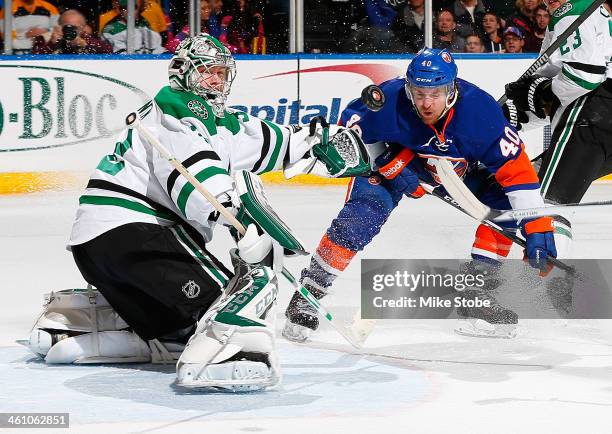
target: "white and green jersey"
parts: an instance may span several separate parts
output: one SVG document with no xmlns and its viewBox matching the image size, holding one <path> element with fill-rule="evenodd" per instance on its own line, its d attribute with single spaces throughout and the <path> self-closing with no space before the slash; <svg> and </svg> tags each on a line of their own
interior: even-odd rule
<svg viewBox="0 0 612 434">
<path fill-rule="evenodd" d="M 582 23 L 579 27 L 550 57 L 549 61 L 536 73 L 549 77 L 553 77 L 552 90 L 559 99 L 562 106 L 567 106 L 576 99 L 598 87 L 606 78 L 606 73 L 612 77 L 612 70 L 606 71 L 612 52 L 612 26 L 609 15 L 605 8 L 601 7 L 597 10 Z M 593 0 L 569 0 L 556 10 L 552 15 L 541 49 L 542 54 L 591 4 Z"/>
<path fill-rule="evenodd" d="M 191 93 L 173 90 L 165 86 L 154 99 L 139 109 L 139 114 L 145 127 L 217 198 L 233 191 L 232 172 L 244 169 L 257 174 L 280 169 L 285 159 L 299 158 L 308 149 L 295 150 L 303 140 L 299 140 L 292 134 L 293 130 L 237 111 L 226 111 L 224 118 L 215 117 L 211 108 L 205 100 Z M 102 159 L 90 179 L 85 192 L 81 197 L 69 244 L 74 245 L 82 244 L 109 230 L 128 223 L 141 222 L 170 226 L 176 223 L 187 223 L 197 229 L 208 242 L 211 238 L 216 213 L 211 204 L 165 159 L 135 130 L 127 129 L 118 137 L 113 152 Z M 290 150 L 289 143 L 293 135 L 292 145 Z"/>
<path fill-rule="evenodd" d="M 134 44 L 134 52 L 137 54 L 156 54 L 165 53 L 166 51 L 162 44 L 162 39 L 160 34 L 152 30 L 146 20 L 142 19 L 137 19 L 135 25 L 133 38 Z M 125 53 L 127 50 L 127 23 L 123 21 L 120 17 L 116 17 L 103 28 L 102 35 L 112 46 L 114 53 Z"/>
</svg>

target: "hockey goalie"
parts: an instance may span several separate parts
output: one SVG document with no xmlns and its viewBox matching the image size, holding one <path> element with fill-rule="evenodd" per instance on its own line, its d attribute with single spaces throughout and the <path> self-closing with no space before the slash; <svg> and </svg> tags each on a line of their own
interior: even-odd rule
<svg viewBox="0 0 612 434">
<path fill-rule="evenodd" d="M 49 293 L 43 312 L 23 344 L 50 363 L 70 363 L 177 362 L 177 385 L 186 387 L 223 389 L 233 391 L 256 391 L 277 385 L 281 379 L 274 335 L 274 308 L 278 290 L 278 275 L 284 255 L 305 254 L 303 245 L 269 206 L 257 175 L 271 170 L 306 171 L 333 177 L 366 173 L 371 166 L 358 136 L 345 128 L 313 122 L 310 128 L 284 127 L 225 107 L 236 72 L 235 63 L 228 49 L 210 35 L 201 34 L 183 41 L 169 64 L 169 86 L 163 87 L 153 100 L 139 109 L 140 126 L 168 149 L 175 160 L 181 162 L 202 186 L 247 228 L 245 235 L 236 234 L 237 246 L 231 253 L 234 270 L 228 270 L 207 247 L 216 224 L 231 226 L 212 204 L 150 144 L 140 129 L 126 129 L 117 140 L 113 153 L 101 159 L 81 198 L 69 242 L 74 259 L 90 288 Z"/>
</svg>

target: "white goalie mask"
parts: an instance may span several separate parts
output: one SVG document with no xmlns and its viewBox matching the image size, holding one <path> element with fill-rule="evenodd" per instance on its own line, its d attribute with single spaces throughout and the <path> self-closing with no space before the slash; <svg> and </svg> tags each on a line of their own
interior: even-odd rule
<svg viewBox="0 0 612 434">
<path fill-rule="evenodd" d="M 236 65 L 230 51 L 217 39 L 205 33 L 202 33 L 191 38 L 187 38 L 181 42 L 172 58 L 168 69 L 170 86 L 176 90 L 191 92 L 203 98 L 210 104 L 214 114 L 218 117 L 223 117 L 227 98 L 236 75 Z"/>
</svg>

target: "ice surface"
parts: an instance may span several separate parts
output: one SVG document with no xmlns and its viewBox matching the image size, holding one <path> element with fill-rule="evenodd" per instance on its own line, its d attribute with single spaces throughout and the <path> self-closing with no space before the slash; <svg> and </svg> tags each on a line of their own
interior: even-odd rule
<svg viewBox="0 0 612 434">
<path fill-rule="evenodd" d="M 13 341 L 26 335 L 40 310 L 43 292 L 81 286 L 85 284 L 64 247 L 75 214 L 79 190 L 0 197 L 0 280 L 2 292 L 0 323 L 0 412 L 70 412 L 71 432 L 205 433 L 335 433 L 458 432 L 481 433 L 554 432 L 612 433 L 612 327 L 609 321 L 578 321 L 540 320 L 522 321 L 523 334 L 514 340 L 466 338 L 453 333 L 454 321 L 380 321 L 361 354 L 350 347 L 326 324 L 310 344 L 298 345 L 278 339 L 284 380 L 280 389 L 260 394 L 193 394 L 174 387 L 174 367 L 146 365 L 46 366 Z M 436 199 L 404 200 L 361 258 L 467 258 L 476 223 Z M 337 187 L 273 187 L 269 188 L 270 201 L 313 251 L 325 228 L 341 206 L 345 190 Z M 612 258 L 612 222 L 601 214 L 574 217 L 575 258 Z M 342 318 L 349 318 L 359 303 L 359 262 L 354 260 L 325 304 Z M 612 185 L 599 184 L 592 187 L 584 200 L 612 199 Z M 231 240 L 220 232 L 210 249 L 225 258 Z M 291 294 L 285 283 L 281 292 L 278 327 L 282 326 L 280 315 Z M 287 266 L 297 275 L 309 258 L 292 259 Z"/>
</svg>

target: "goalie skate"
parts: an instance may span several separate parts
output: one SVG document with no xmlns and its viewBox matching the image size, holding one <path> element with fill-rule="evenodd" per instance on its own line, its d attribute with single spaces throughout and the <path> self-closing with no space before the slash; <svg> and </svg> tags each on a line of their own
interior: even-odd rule
<svg viewBox="0 0 612 434">
<path fill-rule="evenodd" d="M 222 391 L 241 392 L 254 392 L 278 385 L 278 380 L 267 363 L 251 360 L 255 357 L 252 353 L 247 359 L 208 365 L 201 368 L 194 366 L 187 367 L 182 369 L 179 385 L 183 387 L 195 389 L 209 389 Z"/>
</svg>

